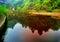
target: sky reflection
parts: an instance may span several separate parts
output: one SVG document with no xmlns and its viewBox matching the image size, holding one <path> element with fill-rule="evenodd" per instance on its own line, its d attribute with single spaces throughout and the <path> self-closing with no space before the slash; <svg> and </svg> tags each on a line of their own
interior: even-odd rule
<svg viewBox="0 0 60 42">
<path fill-rule="evenodd" d="M 37 30 L 33 31 L 35 32 L 33 34 L 32 31 L 28 28 L 30 27 L 25 27 L 27 28 L 23 27 L 20 23 L 18 23 L 12 28 L 8 28 L 6 34 L 4 38 L 4 42 L 60 42 L 59 39 L 60 41 L 60 28 L 58 31 L 54 31 L 51 29 L 48 30 L 48 32 L 44 32 L 44 30 L 42 35 L 39 35 Z"/>
</svg>

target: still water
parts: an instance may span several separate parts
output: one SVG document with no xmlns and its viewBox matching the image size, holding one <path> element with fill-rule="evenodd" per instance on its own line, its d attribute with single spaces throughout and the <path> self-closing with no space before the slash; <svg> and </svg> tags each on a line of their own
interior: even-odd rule
<svg viewBox="0 0 60 42">
<path fill-rule="evenodd" d="M 55 28 L 57 24 L 57 22 L 53 19 L 49 18 L 51 17 L 37 16 L 39 17 L 34 16 L 36 17 L 30 17 L 22 19 L 21 18 L 19 19 L 20 21 L 15 23 L 12 28 L 12 26 L 9 27 L 8 28 L 6 31 L 5 35 L 4 36 L 4 42 L 60 42 L 60 29 L 59 28 Z M 10 24 L 12 25 L 12 23 Z M 13 20 L 13 19 L 12 18 L 12 20 Z M 14 21 L 15 21 L 15 20 L 14 19 Z M 9 23 L 10 23 L 10 22 L 9 21 Z"/>
</svg>

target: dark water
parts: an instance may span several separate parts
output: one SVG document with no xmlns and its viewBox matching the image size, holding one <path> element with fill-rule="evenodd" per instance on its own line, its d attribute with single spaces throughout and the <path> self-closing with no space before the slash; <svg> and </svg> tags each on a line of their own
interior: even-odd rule
<svg viewBox="0 0 60 42">
<path fill-rule="evenodd" d="M 6 31 L 4 38 L 4 42 L 60 42 L 60 28 L 59 30 L 60 23 L 59 25 L 60 22 L 58 18 L 58 20 L 54 19 L 53 19 L 49 16 L 45 17 L 47 16 L 26 16 L 28 17 L 23 17 L 13 18 L 9 20 L 8 25 L 8 29 Z"/>
</svg>

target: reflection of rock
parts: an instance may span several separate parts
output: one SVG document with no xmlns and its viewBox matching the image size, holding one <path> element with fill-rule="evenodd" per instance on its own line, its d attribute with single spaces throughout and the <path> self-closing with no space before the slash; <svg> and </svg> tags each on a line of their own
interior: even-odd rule
<svg viewBox="0 0 60 42">
<path fill-rule="evenodd" d="M 44 32 L 45 30 L 45 32 L 49 30 L 50 28 L 54 30 L 55 30 L 59 28 L 56 28 L 57 23 L 55 19 L 53 19 L 49 16 L 31 16 L 27 17 L 23 19 L 22 19 L 24 23 L 21 24 L 24 26 L 29 26 L 33 33 L 35 30 L 38 30 L 38 32 L 41 36 L 43 30 Z"/>
</svg>

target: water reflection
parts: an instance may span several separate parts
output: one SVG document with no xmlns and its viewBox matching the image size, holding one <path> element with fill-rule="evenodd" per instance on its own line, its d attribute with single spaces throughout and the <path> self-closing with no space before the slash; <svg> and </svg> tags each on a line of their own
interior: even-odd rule
<svg viewBox="0 0 60 42">
<path fill-rule="evenodd" d="M 32 30 L 28 28 L 30 27 L 25 27 L 27 28 L 23 27 L 20 23 L 17 23 L 13 28 L 12 30 L 12 28 L 8 28 L 7 31 L 6 36 L 5 34 L 4 42 L 60 42 L 60 29 L 56 31 L 54 31 L 51 29 L 48 30 L 48 32 L 44 32 L 43 30 L 43 34 L 41 36 L 38 34 L 38 30 L 35 30 L 33 34 L 31 31 Z"/>
<path fill-rule="evenodd" d="M 59 27 L 57 27 L 58 26 L 57 21 L 56 19 L 51 18 L 50 16 L 43 16 L 42 15 L 40 16 L 39 14 L 38 16 L 28 16 L 23 18 L 22 20 L 24 21 L 21 24 L 26 27 L 29 26 L 30 29 L 31 29 L 31 31 L 34 33 L 35 30 L 38 30 L 38 32 L 41 35 L 43 30 L 44 31 L 47 32 L 49 29 L 58 30 L 59 29 Z M 59 23 L 59 22 L 58 22 Z M 60 24 L 59 25 L 60 25 Z"/>
<path fill-rule="evenodd" d="M 25 16 L 25 17 L 23 16 L 23 17 L 21 17 L 20 16 L 19 17 L 17 16 L 13 18 L 13 17 L 10 18 L 8 22 L 8 27 L 12 27 L 7 29 L 6 33 L 7 32 L 4 39 L 4 42 L 60 42 L 59 40 L 60 40 L 60 33 L 59 32 L 60 32 L 59 26 L 60 27 L 60 20 L 59 19 L 56 20 L 56 19 L 51 18 L 50 16 L 41 16 L 39 15 L 39 16 Z M 17 23 L 18 21 L 19 23 Z M 17 24 L 16 23 L 17 23 Z M 15 25 L 15 26 L 14 26 Z"/>
</svg>

